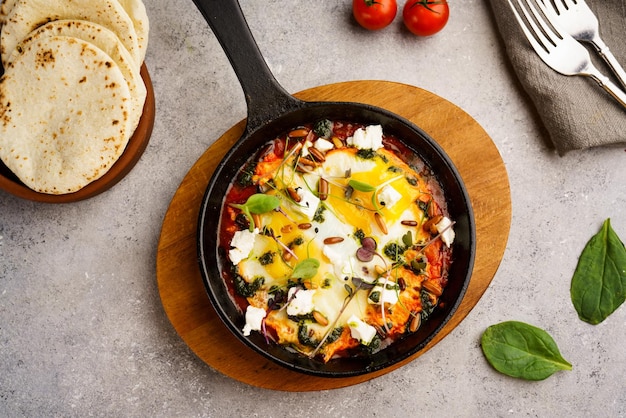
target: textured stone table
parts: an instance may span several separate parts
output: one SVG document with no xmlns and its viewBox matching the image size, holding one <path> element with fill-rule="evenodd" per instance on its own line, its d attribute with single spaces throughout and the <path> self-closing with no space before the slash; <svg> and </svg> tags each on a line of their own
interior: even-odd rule
<svg viewBox="0 0 626 418">
<path fill-rule="evenodd" d="M 626 239 L 626 157 L 625 146 L 573 152 L 560 158 L 550 147 L 537 116 L 509 67 L 488 6 L 483 2 L 467 0 L 453 2 L 451 20 L 443 32 L 429 39 L 417 39 L 402 28 L 400 19 L 383 31 L 374 33 L 361 30 L 350 17 L 350 2 L 242 1 L 242 7 L 262 51 L 279 82 L 290 92 L 341 81 L 374 79 L 395 81 L 424 88 L 460 106 L 483 126 L 498 147 L 509 173 L 513 213 L 509 241 L 501 266 L 482 299 L 465 320 L 437 346 L 407 366 L 360 385 L 323 392 L 297 393 L 267 391 L 224 377 L 197 358 L 174 331 L 162 307 L 155 277 L 155 258 L 160 229 L 168 204 L 187 171 L 211 144 L 246 114 L 243 94 L 225 55 L 191 0 L 145 0 L 152 26 L 146 62 L 154 85 L 157 113 L 152 139 L 135 169 L 110 191 L 86 201 L 64 205 L 35 204 L 0 192 L 0 416 L 188 416 L 314 416 L 337 417 L 378 416 L 626 416 L 626 306 L 600 325 L 594 327 L 578 320 L 569 298 L 570 279 L 583 246 L 609 216 L 621 239 Z M 515 318 L 549 330 L 574 368 L 540 382 L 524 382 L 498 374 L 484 361 L 478 340 L 487 326 Z"/>
</svg>

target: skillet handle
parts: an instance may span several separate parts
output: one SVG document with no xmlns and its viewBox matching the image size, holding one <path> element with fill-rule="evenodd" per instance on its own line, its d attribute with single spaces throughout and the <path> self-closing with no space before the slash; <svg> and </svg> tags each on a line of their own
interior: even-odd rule
<svg viewBox="0 0 626 418">
<path fill-rule="evenodd" d="M 237 0 L 192 0 L 205 18 L 226 54 L 243 88 L 248 111 L 246 131 L 250 132 L 270 121 L 287 112 L 302 107 L 303 102 L 290 95 L 277 81 L 271 72 L 254 39 Z"/>
</svg>

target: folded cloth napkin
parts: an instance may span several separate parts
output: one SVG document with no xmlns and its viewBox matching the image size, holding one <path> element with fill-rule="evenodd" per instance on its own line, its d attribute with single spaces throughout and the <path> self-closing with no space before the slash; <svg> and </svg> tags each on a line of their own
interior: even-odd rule
<svg viewBox="0 0 626 418">
<path fill-rule="evenodd" d="M 568 77 L 555 72 L 545 64 L 534 51 L 523 34 L 511 10 L 508 0 L 490 0 L 499 31 L 506 47 L 506 51 L 519 80 L 535 105 L 544 125 L 557 152 L 562 155 L 569 151 L 604 145 L 626 143 L 626 108 L 623 107 L 591 79 L 587 77 Z M 622 66 L 626 67 L 626 0 L 587 0 L 587 4 L 595 13 L 599 20 L 601 36 Z M 600 70 L 619 86 L 609 69 L 598 57 L 596 53 L 590 50 L 593 61 Z"/>
</svg>

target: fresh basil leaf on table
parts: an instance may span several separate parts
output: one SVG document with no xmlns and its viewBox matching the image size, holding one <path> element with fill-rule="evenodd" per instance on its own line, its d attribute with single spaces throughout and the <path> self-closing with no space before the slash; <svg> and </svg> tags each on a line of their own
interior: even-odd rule
<svg viewBox="0 0 626 418">
<path fill-rule="evenodd" d="M 522 322 L 512 321 L 507 321 L 488 327 L 483 334 L 481 340 L 481 346 L 484 354 L 489 363 L 498 371 L 508 376 L 530 380 L 543 380 L 560 370 L 571 370 L 572 366 L 562 356 L 553 338 L 544 330 Z"/>
<path fill-rule="evenodd" d="M 617 309 L 626 299 L 626 249 L 623 243 L 612 228 L 610 224 L 610 219 L 607 219 L 598 233 L 591 238 L 582 252 L 572 279 L 570 292 L 572 301 L 580 319 L 594 325 L 603 321 Z"/>
</svg>

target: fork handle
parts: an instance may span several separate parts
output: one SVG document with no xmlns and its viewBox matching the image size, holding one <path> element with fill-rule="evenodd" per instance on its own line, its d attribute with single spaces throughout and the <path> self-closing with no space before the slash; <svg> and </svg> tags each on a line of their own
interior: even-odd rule
<svg viewBox="0 0 626 418">
<path fill-rule="evenodd" d="M 609 47 L 599 37 L 595 37 L 592 41 L 592 44 L 596 49 L 598 53 L 607 63 L 618 79 L 623 89 L 626 89 L 626 72 L 609 49 Z"/>
<path fill-rule="evenodd" d="M 591 70 L 589 76 L 593 79 L 607 92 L 626 109 L 626 93 L 622 90 L 616 85 L 607 77 L 601 73 L 596 69 Z"/>
</svg>

